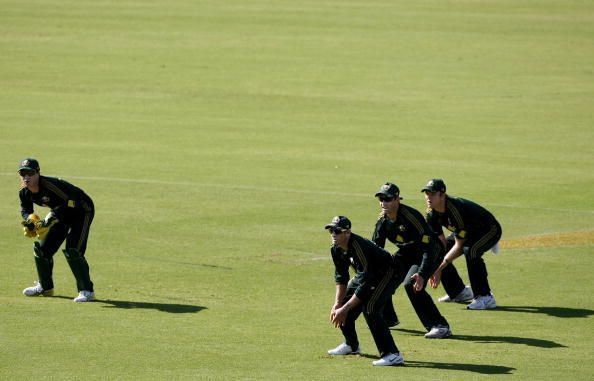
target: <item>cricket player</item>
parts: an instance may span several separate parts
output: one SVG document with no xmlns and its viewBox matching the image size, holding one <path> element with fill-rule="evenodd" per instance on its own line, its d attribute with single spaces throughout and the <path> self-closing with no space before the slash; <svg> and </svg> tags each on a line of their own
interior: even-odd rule
<svg viewBox="0 0 594 381">
<path fill-rule="evenodd" d="M 443 254 L 444 248 L 437 236 L 427 224 L 422 214 L 413 208 L 401 203 L 400 190 L 396 184 L 388 182 L 382 185 L 375 195 L 378 199 L 381 211 L 374 230 L 372 241 L 380 247 L 384 248 L 387 239 L 398 247 L 394 258 L 402 263 L 407 272 L 403 281 L 405 290 L 412 305 L 423 326 L 427 331 L 425 337 L 431 339 L 442 339 L 452 335 L 448 322 L 440 313 L 433 300 L 426 290 L 427 282 L 439 264 L 438 257 Z M 386 308 L 393 308 L 391 301 Z"/>
<path fill-rule="evenodd" d="M 431 179 L 421 191 L 424 193 L 428 211 L 426 218 L 429 225 L 438 234 L 440 239 L 447 248 L 447 252 L 430 280 L 431 286 L 435 288 L 443 281 L 447 295 L 439 299 L 442 303 L 451 301 L 462 302 L 474 298 L 467 308 L 473 310 L 496 309 L 496 302 L 489 285 L 487 269 L 482 255 L 492 248 L 495 252 L 502 233 L 501 226 L 492 214 L 481 206 L 467 199 L 449 196 L 446 192 L 446 185 L 442 179 Z M 461 255 L 465 256 L 470 283 L 472 291 L 468 289 L 461 280 L 452 262 Z M 443 227 L 452 232 L 446 240 L 443 231 Z"/>
<path fill-rule="evenodd" d="M 371 363 L 375 366 L 383 366 L 400 365 L 404 363 L 404 359 L 400 354 L 383 315 L 383 311 L 386 301 L 390 299 L 396 286 L 398 275 L 392 256 L 386 251 L 380 248 L 372 242 L 351 232 L 351 222 L 346 216 L 336 216 L 325 227 L 331 234 L 332 241 L 331 254 L 335 267 L 336 296 L 330 314 L 330 319 L 334 326 L 340 328 L 346 341 L 335 348 L 328 351 L 329 355 L 347 355 L 360 353 L 359 341 L 355 327 L 355 322 L 362 311 L 380 355 L 380 359 Z M 355 270 L 355 276 L 349 280 L 349 269 L 351 265 Z"/>
<path fill-rule="evenodd" d="M 40 240 L 34 242 L 34 258 L 38 276 L 38 281 L 34 286 L 23 289 L 24 296 L 53 296 L 54 286 L 52 274 L 53 268 L 53 257 L 65 240 L 66 242 L 63 252 L 76 281 L 78 295 L 73 302 L 88 302 L 94 300 L 94 291 L 93 284 L 90 278 L 89 267 L 85 254 L 89 232 L 94 215 L 94 205 L 90 197 L 79 188 L 59 178 L 41 176 L 38 160 L 29 157 L 21 162 L 18 171 L 21 181 L 21 189 L 19 193 L 21 207 L 22 223 L 25 235 L 29 237 L 36 237 Z M 49 208 L 50 211 L 44 219 L 40 219 L 34 212 L 33 204 Z"/>
</svg>

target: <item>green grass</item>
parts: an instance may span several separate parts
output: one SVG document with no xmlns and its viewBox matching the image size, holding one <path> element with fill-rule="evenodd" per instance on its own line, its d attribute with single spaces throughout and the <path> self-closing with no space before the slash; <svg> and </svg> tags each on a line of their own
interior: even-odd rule
<svg viewBox="0 0 594 381">
<path fill-rule="evenodd" d="M 352 218 L 355 232 L 369 236 L 378 211 L 373 194 L 384 181 L 397 181 L 407 204 L 424 210 L 420 189 L 430 177 L 444 177 L 451 194 L 472 198 L 492 210 L 504 226 L 504 241 L 538 235 L 592 231 L 594 224 L 594 155 L 592 150 L 594 113 L 594 5 L 586 1 L 389 1 L 238 0 L 232 1 L 97 1 L 1 1 L 0 24 L 0 221 L 3 270 L 0 276 L 0 379 L 22 380 L 137 379 L 270 379 L 329 380 L 341 375 L 354 379 L 472 380 L 487 374 L 496 379 L 589 380 L 594 372 L 593 359 L 592 239 L 558 247 L 508 249 L 498 256 L 487 255 L 490 278 L 500 309 L 486 312 L 469 312 L 459 305 L 439 305 L 455 331 L 452 340 L 432 341 L 423 339 L 420 324 L 401 289 L 394 298 L 402 323 L 393 333 L 408 366 L 376 370 L 369 365 L 377 353 L 363 319 L 358 325 L 365 356 L 333 359 L 324 354 L 342 339 L 327 321 L 334 292 L 328 237 L 322 227 L 336 213 Z M 20 291 L 35 279 L 30 241 L 20 237 L 16 165 L 29 154 L 39 158 L 44 174 L 61 176 L 86 190 L 95 200 L 97 212 L 87 251 L 99 302 L 74 305 L 75 284 L 61 253 L 55 259 L 56 298 L 24 298 Z"/>
</svg>

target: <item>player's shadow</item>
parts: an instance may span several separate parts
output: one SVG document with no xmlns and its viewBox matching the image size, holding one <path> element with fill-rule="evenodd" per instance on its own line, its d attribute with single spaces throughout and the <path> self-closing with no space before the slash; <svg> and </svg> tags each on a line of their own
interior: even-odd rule
<svg viewBox="0 0 594 381">
<path fill-rule="evenodd" d="M 452 363 L 413 361 L 405 361 L 406 367 L 423 368 L 446 370 L 464 371 L 488 375 L 503 375 L 510 374 L 517 369 L 516 368 L 504 366 L 496 365 L 471 364 L 463 363 Z"/>
<path fill-rule="evenodd" d="M 404 366 L 407 367 L 426 368 L 433 369 L 452 370 L 459 371 L 465 371 L 482 374 L 511 374 L 516 368 L 494 365 L 469 364 L 465 363 L 454 363 L 450 362 L 446 363 L 434 362 L 426 362 L 405 360 Z M 358 356 L 373 359 L 378 359 L 378 356 L 362 353 Z"/>
<path fill-rule="evenodd" d="M 108 299 L 104 300 L 99 300 L 99 299 L 94 302 L 108 304 L 105 308 L 137 309 L 151 309 L 171 313 L 196 313 L 208 308 L 207 307 L 201 306 L 183 304 L 161 303 L 131 301 L 112 300 Z"/>
<path fill-rule="evenodd" d="M 495 343 L 518 344 L 543 348 L 566 348 L 567 346 L 549 340 L 530 338 L 511 336 L 498 336 L 476 335 L 466 335 L 453 333 L 455 334 L 446 340 L 457 340 L 469 342 L 486 343 Z M 421 335 L 425 333 L 417 330 L 401 329 L 396 330 L 400 332 L 405 332 L 410 334 Z"/>
<path fill-rule="evenodd" d="M 151 309 L 171 313 L 196 313 L 208 308 L 207 307 L 201 306 L 183 304 L 161 303 L 116 300 L 106 299 L 96 299 L 91 303 L 98 303 L 107 304 L 104 308 L 138 309 Z M 72 299 L 71 297 L 61 296 L 54 296 L 57 298 Z"/>
<path fill-rule="evenodd" d="M 530 313 L 545 314 L 553 317 L 566 318 L 586 318 L 594 314 L 594 310 L 577 308 L 558 307 L 536 306 L 502 306 L 498 305 L 496 309 L 492 310 L 492 312 L 513 312 Z"/>
</svg>

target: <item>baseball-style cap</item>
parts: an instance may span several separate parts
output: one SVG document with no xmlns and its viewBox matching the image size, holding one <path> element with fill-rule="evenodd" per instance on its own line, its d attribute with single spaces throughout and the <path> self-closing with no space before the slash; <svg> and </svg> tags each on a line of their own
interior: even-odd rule
<svg viewBox="0 0 594 381">
<path fill-rule="evenodd" d="M 441 179 L 431 179 L 427 184 L 421 191 L 422 192 L 446 192 L 446 186 L 443 180 Z"/>
<path fill-rule="evenodd" d="M 330 224 L 325 225 L 325 229 L 338 228 L 344 230 L 352 229 L 351 228 L 351 222 L 347 217 L 343 216 L 334 216 Z"/>
<path fill-rule="evenodd" d="M 384 196 L 392 198 L 397 198 L 402 199 L 399 194 L 400 192 L 398 186 L 392 183 L 388 182 L 381 186 L 379 190 L 375 195 L 375 197 Z"/>
<path fill-rule="evenodd" d="M 25 170 L 30 170 L 38 172 L 40 169 L 39 164 L 37 160 L 33 158 L 25 158 L 25 159 L 21 161 L 19 167 L 18 171 Z"/>
</svg>

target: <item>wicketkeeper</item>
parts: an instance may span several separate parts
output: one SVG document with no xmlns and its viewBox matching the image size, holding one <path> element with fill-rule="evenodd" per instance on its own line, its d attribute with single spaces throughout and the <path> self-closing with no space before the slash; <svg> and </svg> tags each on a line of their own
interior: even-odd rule
<svg viewBox="0 0 594 381">
<path fill-rule="evenodd" d="M 21 162 L 18 170 L 21 180 L 21 188 L 19 195 L 21 206 L 22 223 L 25 236 L 39 239 L 33 243 L 34 256 L 38 277 L 36 285 L 23 289 L 24 296 L 53 296 L 54 286 L 52 275 L 53 269 L 53 257 L 65 240 L 66 243 L 63 252 L 75 278 L 79 294 L 73 301 L 78 302 L 88 302 L 94 299 L 94 291 L 93 284 L 90 278 L 89 266 L 85 254 L 90 229 L 94 216 L 94 205 L 90 197 L 81 189 L 59 178 L 40 176 L 40 169 L 38 161 L 32 158 L 27 158 Z M 33 203 L 51 209 L 44 219 L 40 219 L 34 212 Z"/>
</svg>

